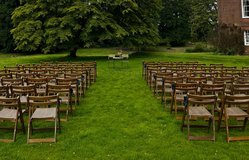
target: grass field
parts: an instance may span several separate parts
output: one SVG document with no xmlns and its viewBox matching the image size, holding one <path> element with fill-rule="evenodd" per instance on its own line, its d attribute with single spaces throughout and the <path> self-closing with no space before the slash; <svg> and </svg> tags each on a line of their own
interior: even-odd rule
<svg viewBox="0 0 249 160">
<path fill-rule="evenodd" d="M 213 63 L 223 63 L 229 66 L 249 66 L 249 57 L 245 56 L 226 56 L 216 55 L 212 53 L 195 53 L 195 54 L 175 52 L 147 52 L 134 54 L 130 56 L 128 68 L 121 68 L 119 63 L 116 68 L 112 68 L 112 63 L 108 68 L 108 63 L 106 55 L 115 53 L 113 49 L 95 50 L 81 50 L 77 59 L 71 59 L 67 58 L 65 53 L 50 55 L 41 55 L 25 56 L 0 54 L 0 67 L 13 65 L 23 63 L 38 63 L 41 61 L 81 61 L 97 60 L 98 72 L 97 82 L 91 86 L 75 112 L 74 116 L 69 118 L 69 122 L 62 122 L 62 131 L 58 136 L 58 142 L 54 144 L 26 144 L 26 135 L 21 132 L 17 133 L 17 142 L 8 144 L 4 143 L 0 143 L 0 159 L 16 159 L 20 160 L 25 159 L 66 159 L 130 159 L 199 159 L 249 159 L 249 142 L 240 142 L 226 143 L 225 138 L 225 130 L 221 130 L 217 135 L 216 143 L 203 141 L 187 141 L 186 136 L 186 130 L 181 133 L 180 128 L 181 122 L 176 120 L 168 111 L 163 111 L 160 101 L 154 98 L 149 88 L 146 84 L 141 75 L 143 60 L 150 61 L 197 61 L 208 64 Z M 238 130 L 234 134 L 241 134 Z M 249 134 L 249 129 L 244 132 Z M 93 57 L 97 55 L 100 57 Z"/>
</svg>

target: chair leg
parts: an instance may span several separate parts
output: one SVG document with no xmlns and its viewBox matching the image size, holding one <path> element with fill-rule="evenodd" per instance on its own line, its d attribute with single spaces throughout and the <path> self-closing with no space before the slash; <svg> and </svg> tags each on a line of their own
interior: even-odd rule
<svg viewBox="0 0 249 160">
<path fill-rule="evenodd" d="M 22 117 L 21 115 L 20 120 L 22 127 L 22 128 L 24 135 L 26 133 L 25 128 L 23 116 Z"/>
<path fill-rule="evenodd" d="M 218 132 L 220 130 L 221 124 L 222 119 L 224 110 L 222 108 L 221 111 L 219 115 L 218 126 Z"/>
<path fill-rule="evenodd" d="M 212 123 L 213 131 L 213 141 L 215 141 L 215 135 L 216 137 L 215 132 L 215 117 L 213 115 L 212 119 Z"/>
<path fill-rule="evenodd" d="M 18 118 L 16 118 L 14 127 L 13 136 L 13 140 L 15 143 L 16 139 L 16 134 L 17 130 Z"/>
<path fill-rule="evenodd" d="M 30 132 L 31 121 L 30 119 L 28 125 L 27 138 L 27 143 L 29 143 L 30 135 L 31 137 Z"/>
<path fill-rule="evenodd" d="M 69 105 L 70 101 L 67 105 L 66 118 L 66 120 L 68 120 L 69 108 L 70 103 Z"/>
<path fill-rule="evenodd" d="M 187 137 L 188 135 L 188 140 L 190 140 L 190 124 L 188 123 L 190 123 L 189 119 L 189 115 L 187 115 L 187 127 L 188 133 Z"/>
<path fill-rule="evenodd" d="M 243 127 L 243 131 L 245 131 L 246 126 L 248 118 L 246 117 L 244 120 Z"/>
<path fill-rule="evenodd" d="M 228 143 L 229 141 L 229 132 L 228 119 L 227 115 L 226 110 L 224 110 L 225 112 L 225 121 L 226 135 L 226 139 Z"/>
<path fill-rule="evenodd" d="M 186 113 L 184 113 L 182 118 L 182 122 L 181 131 L 183 131 L 185 121 L 186 115 Z"/>
<path fill-rule="evenodd" d="M 60 112 L 58 108 L 57 114 L 58 124 L 59 132 L 61 132 L 61 128 L 60 119 Z"/>
<path fill-rule="evenodd" d="M 54 135 L 55 142 L 57 142 L 57 136 L 56 138 L 57 132 L 57 116 L 54 120 L 55 122 Z"/>
<path fill-rule="evenodd" d="M 209 133 L 212 122 L 212 118 L 209 118 L 208 127 L 208 133 Z"/>
</svg>

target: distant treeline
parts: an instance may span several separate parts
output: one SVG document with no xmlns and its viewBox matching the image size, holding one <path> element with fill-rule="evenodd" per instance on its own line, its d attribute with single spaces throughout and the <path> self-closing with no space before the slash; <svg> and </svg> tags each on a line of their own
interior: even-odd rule
<svg viewBox="0 0 249 160">
<path fill-rule="evenodd" d="M 23 52 L 32 53 L 36 52 L 51 53 L 64 49 L 70 50 L 71 55 L 74 56 L 78 48 L 87 47 L 106 47 L 111 46 L 143 48 L 143 47 L 161 44 L 175 46 L 183 45 L 190 41 L 206 41 L 210 31 L 212 32 L 217 23 L 217 0 L 123 0 L 31 0 L 0 0 L 0 48 L 1 52 Z"/>
</svg>

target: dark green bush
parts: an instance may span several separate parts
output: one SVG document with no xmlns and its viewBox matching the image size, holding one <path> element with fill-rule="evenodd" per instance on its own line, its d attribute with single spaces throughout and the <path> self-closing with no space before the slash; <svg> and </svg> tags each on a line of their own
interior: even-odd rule
<svg viewBox="0 0 249 160">
<path fill-rule="evenodd" d="M 225 25 L 227 24 L 221 24 L 223 25 L 219 25 L 215 30 L 212 36 L 211 37 L 210 41 L 217 50 L 218 51 L 224 54 L 229 55 L 243 55 L 244 53 L 244 49 L 243 32 L 240 27 L 234 26 L 236 25 L 231 26 Z"/>
<path fill-rule="evenodd" d="M 186 49 L 187 54 L 188 53 L 199 52 L 213 52 L 214 50 L 214 48 L 208 47 L 207 44 L 199 42 L 200 43 L 196 43 L 193 48 L 190 48 Z"/>
</svg>

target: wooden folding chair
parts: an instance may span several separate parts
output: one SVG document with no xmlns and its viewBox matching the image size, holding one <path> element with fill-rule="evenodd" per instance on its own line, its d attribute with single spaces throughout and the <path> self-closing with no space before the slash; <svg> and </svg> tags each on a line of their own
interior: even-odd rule
<svg viewBox="0 0 249 160">
<path fill-rule="evenodd" d="M 234 77 L 216 77 L 214 78 L 213 79 L 213 84 L 224 84 L 225 82 L 226 86 L 225 93 L 231 94 L 231 87 L 234 82 Z"/>
<path fill-rule="evenodd" d="M 249 84 L 245 83 L 246 84 L 237 84 L 233 83 L 232 88 L 232 94 L 235 95 L 249 95 Z"/>
<path fill-rule="evenodd" d="M 188 138 L 188 140 L 208 140 L 215 141 L 215 127 L 214 110 L 216 103 L 217 97 L 214 95 L 196 95 L 188 94 L 188 95 L 184 97 L 184 102 L 185 110 L 182 121 L 182 125 L 181 129 L 183 132 L 183 128 L 185 125 L 185 118 L 187 117 Z M 195 136 L 191 135 L 190 131 L 190 127 L 207 127 L 209 132 L 209 130 L 212 123 L 212 135 L 210 136 Z M 208 125 L 198 125 L 200 124 L 195 125 L 191 124 L 190 126 L 190 121 L 193 120 L 197 120 L 199 119 L 204 119 L 204 122 L 207 118 L 208 120 Z M 212 112 L 208 112 L 210 111 L 206 108 L 210 108 Z"/>
<path fill-rule="evenodd" d="M 27 106 L 27 97 L 28 95 L 32 96 L 36 96 L 37 95 L 35 85 L 24 86 L 14 85 L 10 85 L 11 97 L 15 97 L 19 96 L 20 98 L 20 100 L 21 104 Z"/>
<path fill-rule="evenodd" d="M 177 111 L 180 110 L 184 111 L 183 104 L 184 100 L 184 96 L 188 94 L 186 93 L 197 94 L 198 86 L 198 84 L 196 83 L 173 83 L 172 86 L 173 91 L 172 98 L 173 103 L 171 105 L 171 114 L 173 110 L 175 113 L 175 115 L 177 115 Z M 177 103 L 181 103 L 181 105 L 177 105 Z"/>
<path fill-rule="evenodd" d="M 160 73 L 156 73 L 154 76 L 154 81 L 153 79 L 154 83 L 153 90 L 154 96 L 158 96 L 159 93 L 162 92 L 163 82 L 163 78 L 166 77 L 173 77 L 173 73 L 165 72 L 158 72 Z"/>
<path fill-rule="evenodd" d="M 0 86 L 0 97 L 4 98 L 8 98 L 9 96 L 9 86 L 7 85 L 5 86 Z"/>
<path fill-rule="evenodd" d="M 15 124 L 13 128 L 0 128 L 3 129 L 13 129 L 13 138 L 11 139 L 0 139 L 0 141 L 5 142 L 15 142 L 16 140 L 16 136 L 18 121 L 19 117 L 21 122 L 23 133 L 25 133 L 25 129 L 23 117 L 21 109 L 20 99 L 19 97 L 15 98 L 8 98 L 0 97 L 0 122 L 4 122 L 3 123 L 6 121 L 14 122 Z"/>
<path fill-rule="evenodd" d="M 202 83 L 201 85 L 201 89 L 200 91 L 201 95 L 217 95 L 217 102 L 218 104 L 216 106 L 215 111 L 218 111 L 219 114 L 221 110 L 222 100 L 225 93 L 225 87 L 226 89 L 225 83 L 221 84 L 223 83 L 217 84 L 208 84 Z"/>
<path fill-rule="evenodd" d="M 249 113 L 249 95 L 227 95 L 225 94 L 224 98 L 223 98 L 221 114 L 219 120 L 218 127 L 218 131 L 221 127 L 221 124 L 223 116 L 224 116 L 225 121 L 226 135 L 226 140 L 227 142 L 234 141 L 249 140 L 249 136 L 230 136 L 230 132 L 229 129 L 232 128 L 241 128 L 244 130 L 245 130 L 247 121 L 249 116 L 248 111 Z M 231 118 L 235 118 L 243 119 L 243 124 L 235 125 L 230 125 L 229 123 L 229 119 Z M 243 107 L 247 107 L 247 110 L 245 111 L 241 108 L 245 108 Z"/>
<path fill-rule="evenodd" d="M 77 78 L 77 79 L 79 83 L 79 92 L 81 97 L 84 96 L 85 92 L 85 85 L 86 81 L 85 83 L 86 80 L 83 74 L 81 73 L 73 73 L 69 74 L 64 74 L 64 77 L 65 79 L 70 78 Z"/>
<path fill-rule="evenodd" d="M 176 82 L 177 83 L 183 83 L 184 78 L 182 77 L 165 77 L 163 78 L 162 87 L 163 85 L 162 90 L 162 103 L 164 103 L 164 109 L 166 110 L 167 101 L 170 100 L 171 106 L 173 102 L 172 97 L 173 91 L 172 87 L 172 83 Z"/>
<path fill-rule="evenodd" d="M 1 85 L 24 85 L 24 82 L 22 78 L 14 78 L 16 79 L 10 78 L 2 78 L 1 81 Z"/>
<path fill-rule="evenodd" d="M 57 128 L 58 128 L 60 132 L 60 124 L 59 105 L 60 103 L 58 95 L 55 95 L 51 96 L 28 96 L 29 116 L 28 128 L 27 143 L 31 143 L 50 142 L 56 142 L 57 140 Z M 54 130 L 54 137 L 52 138 L 31 138 L 31 136 L 33 132 L 33 130 L 48 130 L 46 129 L 50 129 Z M 52 128 L 34 128 L 33 126 L 33 122 L 38 120 L 53 121 L 54 121 L 54 127 Z"/>
<path fill-rule="evenodd" d="M 47 96 L 52 95 L 57 95 L 57 94 L 59 95 L 60 103 L 61 104 L 66 104 L 66 109 L 63 109 L 61 106 L 60 111 L 64 112 L 63 111 L 67 112 L 66 113 L 66 119 L 61 119 L 67 121 L 68 119 L 69 111 L 72 115 L 73 114 L 72 99 L 73 90 L 71 86 L 72 85 L 52 85 L 48 84 L 46 88 L 46 94 Z"/>
<path fill-rule="evenodd" d="M 79 97 L 79 91 L 80 81 L 76 78 L 56 78 L 56 84 L 59 85 L 71 85 L 71 87 L 73 91 L 71 97 L 72 95 L 72 101 L 76 102 L 74 103 L 78 105 L 79 105 L 80 100 Z"/>
<path fill-rule="evenodd" d="M 48 78 L 29 78 L 31 77 L 27 78 L 27 85 L 35 85 L 37 95 L 46 95 L 46 85 L 49 81 Z"/>
</svg>

